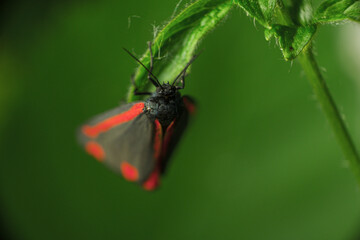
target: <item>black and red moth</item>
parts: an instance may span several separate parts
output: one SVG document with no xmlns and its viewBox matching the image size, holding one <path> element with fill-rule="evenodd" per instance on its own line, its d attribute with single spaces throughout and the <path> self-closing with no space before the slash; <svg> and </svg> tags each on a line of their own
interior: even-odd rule
<svg viewBox="0 0 360 240">
<path fill-rule="evenodd" d="M 132 80 L 135 95 L 151 95 L 147 100 L 128 103 L 94 117 L 79 129 L 78 137 L 79 141 L 84 147 L 87 152 L 116 172 L 120 172 L 126 180 L 139 183 L 145 190 L 154 190 L 159 186 L 160 180 L 160 176 L 165 172 L 166 166 L 173 151 L 188 123 L 189 115 L 193 114 L 195 110 L 195 106 L 190 97 L 185 96 L 181 96 L 178 90 L 184 88 L 186 71 L 197 55 L 193 56 L 183 69 L 170 85 L 170 82 L 161 84 L 152 72 L 153 68 L 153 57 L 151 47 L 151 43 L 149 43 L 150 55 L 150 67 L 149 69 L 127 50 L 123 49 L 140 64 L 145 68 L 148 73 L 148 79 L 156 88 L 155 93 L 147 92 L 139 92 L 135 84 L 134 77 Z"/>
</svg>

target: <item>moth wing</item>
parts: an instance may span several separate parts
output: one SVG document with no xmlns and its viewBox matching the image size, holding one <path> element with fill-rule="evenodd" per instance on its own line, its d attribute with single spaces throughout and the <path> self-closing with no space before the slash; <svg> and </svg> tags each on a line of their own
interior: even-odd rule
<svg viewBox="0 0 360 240">
<path fill-rule="evenodd" d="M 162 140 L 161 149 L 157 148 L 160 151 L 155 151 L 155 155 L 157 160 L 156 166 L 151 174 L 147 180 L 143 184 L 143 188 L 147 190 L 153 190 L 157 188 L 160 182 L 160 175 L 164 174 L 170 158 L 175 148 L 187 126 L 189 118 L 189 116 L 195 113 L 195 103 L 193 99 L 187 96 L 182 97 L 183 102 L 180 115 L 164 130 L 164 134 L 160 134 L 163 136 Z M 157 133 L 162 131 L 162 126 L 159 127 L 159 123 L 155 119 L 155 128 L 158 130 L 154 131 Z"/>
<path fill-rule="evenodd" d="M 196 107 L 195 106 L 195 101 L 191 97 L 187 96 L 183 96 L 182 98 L 184 105 L 183 110 L 179 117 L 176 118 L 167 128 L 165 132 L 164 137 L 162 151 L 162 155 L 160 163 L 160 170 L 162 174 L 164 174 L 170 158 L 175 148 L 182 136 L 188 124 L 189 119 L 191 115 L 195 114 Z"/>
<path fill-rule="evenodd" d="M 156 163 L 154 156 L 153 138 L 154 132 L 154 125 L 143 112 L 144 105 L 143 101 L 126 104 L 97 116 L 92 119 L 80 128 L 78 136 L 79 141 L 85 148 L 87 152 L 116 172 L 121 172 L 125 179 L 141 183 L 146 180 L 154 168 Z"/>
</svg>

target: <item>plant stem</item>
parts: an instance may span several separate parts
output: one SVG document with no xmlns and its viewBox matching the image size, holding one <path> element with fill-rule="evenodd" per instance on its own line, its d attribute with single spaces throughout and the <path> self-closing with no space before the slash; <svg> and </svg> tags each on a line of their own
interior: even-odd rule
<svg viewBox="0 0 360 240">
<path fill-rule="evenodd" d="M 294 24 L 290 16 L 288 9 L 285 7 L 283 2 L 279 0 L 277 2 L 279 14 L 278 17 L 280 18 L 278 19 L 280 24 L 283 24 L 289 26 L 293 26 Z"/>
<path fill-rule="evenodd" d="M 315 94 L 329 122 L 346 158 L 350 162 L 349 166 L 351 167 L 354 172 L 358 182 L 360 187 L 360 159 L 354 144 L 348 131 L 341 116 L 331 95 L 324 79 L 321 73 L 318 65 L 313 54 L 311 46 L 308 46 L 299 56 L 299 60 L 307 76 Z"/>
<path fill-rule="evenodd" d="M 331 126 L 337 140 L 340 145 L 345 156 L 349 163 L 350 168 L 352 169 L 355 174 L 359 186 L 360 188 L 360 159 L 354 144 L 342 118 L 331 95 L 317 63 L 313 54 L 311 43 L 309 43 L 307 47 L 304 48 L 302 52 L 298 57 L 299 60 L 304 70 L 316 96 L 318 101 L 320 104 Z M 289 13 L 283 9 L 281 10 L 282 19 L 286 21 L 286 25 L 290 26 L 294 24 L 291 19 Z M 278 4 L 280 8 L 284 8 L 282 0 L 278 0 Z"/>
</svg>

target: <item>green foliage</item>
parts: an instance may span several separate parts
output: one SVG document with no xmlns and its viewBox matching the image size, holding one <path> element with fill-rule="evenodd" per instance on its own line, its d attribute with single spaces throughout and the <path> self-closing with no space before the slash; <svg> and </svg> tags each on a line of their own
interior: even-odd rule
<svg viewBox="0 0 360 240">
<path fill-rule="evenodd" d="M 247 14 L 254 18 L 262 25 L 267 28 L 270 28 L 272 23 L 274 11 L 276 4 L 276 0 L 260 0 L 256 1 L 252 0 L 234 0 L 234 3 L 238 5 L 247 12 Z"/>
<path fill-rule="evenodd" d="M 153 42 L 152 50 L 155 56 L 154 73 L 162 82 L 172 81 L 182 69 L 186 63 L 192 56 L 197 46 L 204 35 L 216 27 L 216 26 L 230 11 L 233 5 L 240 6 L 248 15 L 252 17 L 265 28 L 265 37 L 268 41 L 273 37 L 275 37 L 285 60 L 292 60 L 296 58 L 306 46 L 310 43 L 317 29 L 319 23 L 333 22 L 347 19 L 356 20 L 360 20 L 360 1 L 350 0 L 329 0 L 322 3 L 317 10 L 314 17 L 312 5 L 310 0 L 290 1 L 289 6 L 284 5 L 281 0 L 199 0 L 187 7 L 175 17 L 169 21 L 156 36 Z M 136 85 L 142 90 L 148 90 L 153 88 L 146 78 L 146 71 L 142 67 L 138 67 L 135 76 Z M 147 50 L 140 60 L 148 67 L 150 58 L 149 50 Z M 130 86 L 128 97 L 129 102 L 138 98 L 133 95 L 134 86 Z"/>
<path fill-rule="evenodd" d="M 273 35 L 278 39 L 278 43 L 285 59 L 285 60 L 289 60 L 293 59 L 300 54 L 300 53 L 304 48 L 311 40 L 313 36 L 316 31 L 316 25 L 312 25 L 295 27 L 291 27 L 280 25 L 273 25 L 271 29 L 265 29 L 265 37 L 268 41 Z"/>
<path fill-rule="evenodd" d="M 322 3 L 316 12 L 315 17 L 313 15 L 313 9 L 310 0 L 292 1 L 291 2 L 290 6 L 284 6 L 282 1 L 267 0 L 249 1 L 243 0 L 234 0 L 234 3 L 238 5 L 247 12 L 247 14 L 256 19 L 265 29 L 265 39 L 270 40 L 274 35 L 277 39 L 285 60 L 291 60 L 297 57 L 305 47 L 311 40 L 317 29 L 316 25 L 322 23 L 340 21 L 348 19 L 356 21 L 360 21 L 360 1 L 356 0 L 344 0 L 340 1 L 336 0 L 329 0 Z"/>
<path fill-rule="evenodd" d="M 346 20 L 348 19 L 349 20 L 360 21 L 360 1 L 358 0 L 327 0 L 320 5 L 316 12 L 315 19 L 316 23 L 328 23 Z"/>
<path fill-rule="evenodd" d="M 232 7 L 232 3 L 228 0 L 200 0 L 190 5 L 181 12 L 164 27 L 157 35 L 153 43 L 152 51 L 155 57 L 154 64 L 154 69 L 153 73 L 158 77 L 161 82 L 171 81 L 176 77 L 193 55 L 196 48 L 203 36 L 214 28 L 228 13 Z M 147 79 L 147 73 L 144 68 L 138 67 L 135 76 L 135 82 L 141 90 L 149 89 L 153 88 Z M 150 54 L 148 49 L 140 60 L 148 67 L 150 60 Z M 129 103 L 137 98 L 132 94 L 135 87 L 131 86 L 128 95 Z"/>
<path fill-rule="evenodd" d="M 256 19 L 261 25 L 265 27 L 265 37 L 267 41 L 274 37 L 276 38 L 285 60 L 291 60 L 297 57 L 307 44 L 309 43 L 316 31 L 316 25 L 309 24 L 312 13 L 311 6 L 308 1 L 295 1 L 291 8 L 286 7 L 281 1 L 275 1 L 271 0 L 267 1 L 247 1 L 235 0 L 235 3 L 245 10 L 248 14 Z M 292 14 L 289 14 L 290 10 Z"/>
<path fill-rule="evenodd" d="M 303 9 L 307 6 L 308 1 L 295 1 L 291 9 L 286 8 L 281 1 L 247 1 L 235 0 L 236 3 L 245 10 L 248 14 L 256 19 L 259 23 L 265 27 L 265 36 L 266 40 L 270 40 L 273 37 L 277 38 L 277 41 L 285 59 L 286 60 L 291 60 L 295 58 L 310 41 L 317 28 L 312 25 L 301 25 L 299 24 L 307 22 L 308 17 L 305 17 Z M 291 15 L 286 12 L 292 10 L 292 14 Z"/>
</svg>

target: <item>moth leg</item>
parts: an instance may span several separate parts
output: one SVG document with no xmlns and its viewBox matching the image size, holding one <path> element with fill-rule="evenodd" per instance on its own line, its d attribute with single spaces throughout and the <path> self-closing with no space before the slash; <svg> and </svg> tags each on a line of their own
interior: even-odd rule
<svg viewBox="0 0 360 240">
<path fill-rule="evenodd" d="M 136 85 L 135 80 L 135 76 L 134 73 L 131 77 L 131 81 L 133 86 L 134 86 L 134 95 L 150 95 L 153 93 L 149 92 L 140 92 L 138 91 L 138 87 Z"/>
</svg>

